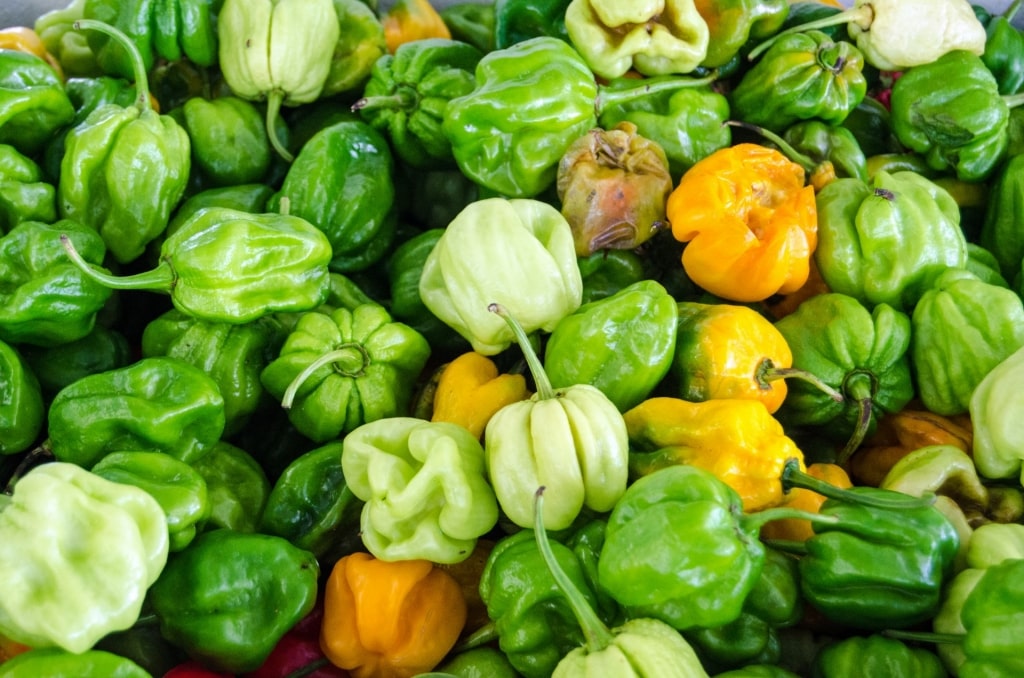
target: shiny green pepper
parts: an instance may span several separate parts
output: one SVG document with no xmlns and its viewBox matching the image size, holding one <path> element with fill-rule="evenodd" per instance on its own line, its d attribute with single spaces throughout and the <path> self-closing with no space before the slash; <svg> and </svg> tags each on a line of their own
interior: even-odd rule
<svg viewBox="0 0 1024 678">
<path fill-rule="evenodd" d="M 978 237 L 978 242 L 995 256 L 999 263 L 1000 271 L 1005 278 L 1011 280 L 1019 273 L 1024 262 L 1024 234 L 1019 227 L 1020 219 L 1024 217 L 1024 155 L 1015 155 L 1007 160 L 992 178 L 990 184 L 987 208 Z"/>
<path fill-rule="evenodd" d="M 974 428 L 974 434 L 972 446 L 973 458 L 980 474 L 987 478 L 1008 478 L 1020 475 L 1024 437 L 1018 424 L 1019 414 L 1024 411 L 1024 399 L 1017 385 L 1024 374 L 1024 347 L 1017 350 L 991 369 L 976 386 L 971 396 L 969 410 Z"/>
<path fill-rule="evenodd" d="M 943 678 L 947 675 L 938 656 L 928 649 L 909 646 L 902 641 L 879 634 L 866 636 L 854 636 L 833 642 L 821 649 L 815 657 L 812 668 L 812 678 L 854 678 L 860 676 L 913 676 L 917 678 Z"/>
<path fill-rule="evenodd" d="M 37 18 L 33 26 L 49 53 L 59 61 L 65 74 L 69 79 L 77 77 L 96 77 L 102 75 L 102 71 L 85 35 L 74 29 L 74 22 L 84 18 L 84 7 L 87 0 L 71 0 L 66 7 L 56 8 L 46 12 Z"/>
<path fill-rule="evenodd" d="M 820 120 L 807 120 L 795 124 L 786 129 L 782 138 L 793 146 L 796 150 L 809 156 L 814 163 L 830 162 L 837 178 L 850 177 L 864 181 L 868 180 L 866 158 L 853 132 L 845 126 L 829 125 Z"/>
<path fill-rule="evenodd" d="M 758 42 L 772 35 L 781 29 L 791 12 L 790 3 L 784 0 L 697 0 L 695 4 L 698 11 L 707 24 L 710 36 L 706 55 L 701 65 L 708 68 L 720 68 L 727 65 L 749 41 Z"/>
<path fill-rule="evenodd" d="M 74 109 L 64 89 L 60 77 L 47 62 L 31 53 L 0 48 L 0 143 L 12 145 L 20 152 L 31 155 L 40 150 L 46 141 L 62 126 L 70 122 L 74 116 Z"/>
<path fill-rule="evenodd" d="M 583 285 L 582 303 L 587 303 L 608 297 L 633 284 L 646 279 L 643 259 L 633 250 L 605 250 L 578 259 L 577 263 L 581 273 Z"/>
<path fill-rule="evenodd" d="M 200 210 L 211 207 L 224 207 L 253 214 L 265 214 L 267 204 L 274 193 L 274 187 L 264 183 L 251 183 L 203 190 L 190 196 L 179 205 L 164 234 L 166 238 L 178 230 Z"/>
<path fill-rule="evenodd" d="M 197 176 L 199 185 L 208 187 L 233 186 L 258 182 L 266 175 L 271 163 L 271 149 L 261 113 L 253 103 L 238 97 L 226 96 L 213 99 L 190 97 L 176 113 L 179 122 L 188 134 L 191 142 L 192 170 Z"/>
<path fill-rule="evenodd" d="M 206 454 L 190 463 L 203 478 L 206 484 L 210 508 L 208 520 L 202 526 L 207 530 L 221 528 L 247 533 L 255 532 L 260 524 L 271 489 L 270 483 L 262 467 L 253 456 L 238 446 L 221 440 Z"/>
<path fill-rule="evenodd" d="M 520 674 L 515 669 L 503 652 L 492 646 L 482 646 L 456 653 L 436 667 L 434 674 L 426 674 L 423 678 L 434 676 L 434 678 L 450 677 L 459 678 L 520 678 Z"/>
<path fill-rule="evenodd" d="M 676 326 L 678 315 L 676 302 L 658 282 L 644 280 L 632 284 L 610 296 L 584 305 L 560 321 L 549 337 L 544 351 L 544 366 L 552 385 L 556 389 L 584 383 L 599 388 L 622 413 L 635 406 L 648 396 L 667 374 L 672 364 L 676 341 Z"/>
<path fill-rule="evenodd" d="M 1014 94 L 1024 88 L 1024 35 L 1014 23 L 1022 3 L 1014 1 L 1000 14 L 989 18 L 985 25 L 986 35 L 985 50 L 981 57 L 985 65 L 996 78 L 1000 94 Z"/>
<path fill-rule="evenodd" d="M 0 455 L 16 454 L 29 449 L 36 441 L 43 426 L 45 411 L 41 387 L 38 380 L 24 359 L 16 348 L 0 340 L 0 382 L 3 386 L 3 397 L 0 401 Z"/>
<path fill-rule="evenodd" d="M 93 374 L 126 366 L 134 359 L 127 339 L 122 332 L 97 323 L 90 333 L 78 340 L 52 347 L 21 346 L 23 356 L 38 379 L 44 393 L 48 398 L 78 379 Z"/>
<path fill-rule="evenodd" d="M 10 144 L 0 144 L 0 235 L 10 230 L 15 226 L 25 221 L 36 221 L 51 223 L 56 220 L 55 187 L 44 180 L 42 169 L 34 160 L 22 154 Z"/>
<path fill-rule="evenodd" d="M 44 648 L 23 653 L 5 661 L 0 666 L 0 678 L 37 678 L 42 675 L 51 678 L 152 678 L 150 673 L 130 659 L 113 653 L 101 650 L 88 650 L 82 653 L 73 653 L 54 648 Z"/>
</svg>

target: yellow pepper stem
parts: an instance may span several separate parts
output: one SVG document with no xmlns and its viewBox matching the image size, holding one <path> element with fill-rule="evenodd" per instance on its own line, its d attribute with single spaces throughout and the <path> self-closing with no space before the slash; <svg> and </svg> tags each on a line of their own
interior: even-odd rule
<svg viewBox="0 0 1024 678">
<path fill-rule="evenodd" d="M 489 303 L 488 310 L 498 315 L 506 322 L 512 331 L 523 354 L 535 383 L 537 391 L 537 397 L 542 400 L 557 397 L 555 392 L 539 358 L 531 345 L 528 337 L 520 324 L 504 307 L 497 303 Z"/>
</svg>

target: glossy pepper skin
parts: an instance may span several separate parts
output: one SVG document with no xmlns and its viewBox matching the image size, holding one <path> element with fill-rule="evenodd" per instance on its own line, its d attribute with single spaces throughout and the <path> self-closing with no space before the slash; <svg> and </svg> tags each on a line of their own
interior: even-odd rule
<svg viewBox="0 0 1024 678">
<path fill-rule="evenodd" d="M 113 653 L 101 650 L 88 650 L 80 654 L 52 648 L 32 650 L 5 661 L 0 666 L 0 677 L 5 678 L 33 678 L 44 675 L 50 678 L 139 678 L 152 678 L 150 673 L 130 659 Z"/>
<path fill-rule="evenodd" d="M 42 392 L 39 381 L 17 348 L 0 340 L 0 383 L 5 384 L 4 397 L 0 404 L 0 455 L 8 455 L 22 452 L 30 448 L 36 441 L 43 427 L 45 415 L 45 409 Z"/>
<path fill-rule="evenodd" d="M 33 54 L 11 49 L 0 49 L 0 143 L 12 145 L 21 153 L 32 155 L 62 126 L 70 122 L 74 116 L 74 110 L 58 75 L 45 60 Z"/>
<path fill-rule="evenodd" d="M 272 150 L 264 127 L 263 116 L 253 102 L 234 96 L 226 96 L 210 99 L 197 96 L 189 98 L 174 114 L 189 136 L 191 144 L 193 174 L 199 177 L 198 182 L 203 187 L 235 186 L 257 182 L 264 178 L 270 166 Z"/>
<path fill-rule="evenodd" d="M 91 229 L 75 222 L 62 220 L 52 225 L 39 222 L 24 222 L 0 238 L 0 339 L 12 343 L 51 347 L 75 341 L 87 335 L 95 325 L 97 315 L 110 297 L 110 291 L 92 279 L 70 261 L 60 242 L 61 233 L 67 234 L 90 262 L 98 266 L 102 263 L 106 250 L 102 239 Z"/>
<path fill-rule="evenodd" d="M 818 225 L 818 246 L 813 256 L 828 287 L 834 292 L 851 296 L 868 305 L 885 303 L 899 310 L 911 309 L 938 273 L 948 267 L 964 267 L 967 260 L 967 243 L 960 226 L 960 212 L 954 200 L 945 189 L 915 172 L 907 171 L 888 172 L 879 171 L 866 183 L 854 178 L 838 179 L 825 186 L 817 195 Z"/>
<path fill-rule="evenodd" d="M 544 352 L 544 368 L 554 387 L 560 388 L 583 383 L 599 388 L 621 412 L 630 409 L 647 397 L 664 378 L 670 368 L 676 345 L 677 306 L 674 298 L 656 281 L 644 280 L 632 284 L 610 296 L 584 305 L 560 321 L 548 338 Z M 580 351 L 585 351 L 586 358 L 582 360 Z"/>
<path fill-rule="evenodd" d="M 1022 437 L 1016 422 L 1017 413 L 1024 411 L 1024 400 L 1013 386 L 1024 373 L 1024 348 L 1017 350 L 989 371 L 977 386 L 972 394 L 969 409 L 974 430 L 972 451 L 979 473 L 985 478 L 1008 478 L 1020 475 L 1022 458 L 1020 453 Z"/>
<path fill-rule="evenodd" d="M 170 562 L 150 590 L 149 599 L 159 620 L 162 634 L 206 666 L 232 673 L 240 673 L 258 668 L 270 653 L 280 638 L 312 609 L 316 600 L 319 567 L 313 555 L 276 536 L 242 533 L 227 529 L 220 529 L 202 534 Z"/>
<path fill-rule="evenodd" d="M 693 282 L 715 295 L 734 301 L 760 301 L 774 294 L 786 294 L 801 288 L 809 274 L 809 260 L 817 244 L 817 226 L 814 188 L 805 185 L 805 173 L 802 167 L 788 159 L 778 151 L 754 144 L 739 144 L 719 150 L 700 160 L 684 174 L 668 199 L 667 213 L 675 239 L 687 243 L 682 256 L 683 267 Z M 763 186 L 771 186 L 769 199 L 763 200 Z"/>
<path fill-rule="evenodd" d="M 325 97 L 361 90 L 366 85 L 375 62 L 387 52 L 385 30 L 373 7 L 359 0 L 332 0 L 340 32 L 338 41 L 335 43 L 330 68 L 320 96 Z"/>
<path fill-rule="evenodd" d="M 727 65 L 749 41 L 757 42 L 774 34 L 782 27 L 790 12 L 790 3 L 779 0 L 696 0 L 694 5 L 708 26 L 709 38 L 706 56 L 700 65 L 709 68 L 720 68 Z"/>
<path fill-rule="evenodd" d="M 921 647 L 912 647 L 900 640 L 877 634 L 854 636 L 828 644 L 815 655 L 812 668 L 813 678 L 850 678 L 867 675 L 919 676 L 923 678 L 942 678 L 947 675 L 938 656 L 931 650 Z"/>
<path fill-rule="evenodd" d="M 30 158 L 22 154 L 9 144 L 0 144 L 0 236 L 24 221 L 38 221 L 51 224 L 57 217 L 55 197 L 56 191 L 53 185 L 45 180 L 40 165 Z"/>
<path fill-rule="evenodd" d="M 111 452 L 130 450 L 166 452 L 183 461 L 190 462 L 204 456 L 221 437 L 224 426 L 224 403 L 215 382 L 202 370 L 178 359 L 163 357 L 143 358 L 121 369 L 88 376 L 73 383 L 55 395 L 48 412 L 48 433 L 50 446 L 57 460 L 73 462 L 88 468 Z"/>
<path fill-rule="evenodd" d="M 474 72 L 477 64 L 484 54 L 468 43 L 443 38 L 433 38 L 404 43 L 391 55 L 383 56 L 375 62 L 362 96 L 352 106 L 373 128 L 388 136 L 397 157 L 412 167 L 423 168 L 455 165 L 450 142 L 441 129 L 448 102 L 473 90 L 475 86 Z"/>
<path fill-rule="evenodd" d="M 75 653 L 85 652 L 108 633 L 130 627 L 138 619 L 146 592 L 166 567 L 169 543 L 165 513 L 156 500 L 141 488 L 111 482 L 73 464 L 54 462 L 35 467 L 15 482 L 14 491 L 0 511 L 0 559 L 5 594 L 0 603 L 0 634 L 35 648 L 56 647 Z M 39 572 L 51 574 L 40 578 Z"/>
<path fill-rule="evenodd" d="M 503 49 L 519 42 L 542 36 L 554 37 L 568 42 L 569 38 L 565 26 L 565 12 L 571 0 L 496 0 L 494 4 L 495 16 L 494 37 L 496 49 Z"/>
<path fill-rule="evenodd" d="M 1024 237 L 1017 226 L 1020 215 L 1024 213 L 1024 155 L 1016 155 L 1007 159 L 990 181 L 988 204 L 978 237 L 978 243 L 986 249 L 997 259 L 1000 271 L 1007 280 L 1012 280 L 1021 272 L 1024 261 Z"/>
<path fill-rule="evenodd" d="M 1024 559 L 1008 559 L 987 569 L 964 601 L 960 615 L 966 635 L 963 641 L 964 663 L 959 666 L 959 675 L 966 677 L 1010 673 L 1019 662 L 1019 620 L 1015 612 L 1021 601 L 1020 577 L 1024 574 Z"/>
<path fill-rule="evenodd" d="M 864 60 L 860 51 L 850 42 L 835 41 L 824 33 L 812 30 L 781 36 L 751 69 L 746 72 L 729 96 L 734 118 L 781 133 L 789 126 L 802 120 L 817 119 L 833 125 L 840 124 L 866 95 L 867 83 L 863 74 Z"/>
<path fill-rule="evenodd" d="M 608 250 L 595 253 L 586 257 L 578 258 L 577 262 L 581 273 L 583 284 L 582 302 L 587 303 L 608 297 L 646 278 L 644 261 L 636 252 L 625 250 Z"/>
<path fill-rule="evenodd" d="M 202 457 L 191 462 L 191 466 L 202 476 L 206 484 L 210 507 L 208 519 L 204 523 L 205 532 L 222 528 L 244 533 L 256 532 L 271 491 L 270 483 L 260 463 L 250 454 L 238 446 L 221 440 L 217 443 Z"/>
<path fill-rule="evenodd" d="M 814 163 L 820 164 L 826 161 L 830 163 L 837 177 L 850 177 L 868 181 L 866 157 L 854 133 L 843 125 L 830 125 L 820 120 L 812 119 L 796 123 L 786 129 L 782 137 L 798 151 L 808 155 Z"/>
<path fill-rule="evenodd" d="M 499 373 L 499 368 L 494 361 L 473 351 L 468 351 L 458 356 L 442 367 L 433 400 L 431 414 L 431 421 L 447 421 L 464 427 L 477 438 L 482 438 L 487 423 L 493 415 L 505 405 L 523 400 L 530 396 L 524 375 L 517 373 Z"/>
<path fill-rule="evenodd" d="M 983 21 L 986 34 L 985 49 L 981 57 L 988 70 L 995 76 L 1000 94 L 1015 94 L 1024 87 L 1024 34 L 1012 23 L 1019 13 L 1020 3 L 1012 1 L 1001 14 L 989 17 L 987 21 Z"/>
</svg>

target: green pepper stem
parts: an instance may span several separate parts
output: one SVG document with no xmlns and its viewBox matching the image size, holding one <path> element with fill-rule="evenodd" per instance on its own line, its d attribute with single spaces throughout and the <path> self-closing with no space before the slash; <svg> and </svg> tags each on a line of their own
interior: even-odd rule
<svg viewBox="0 0 1024 678">
<path fill-rule="evenodd" d="M 498 640 L 500 636 L 493 621 L 491 621 L 478 629 L 464 639 L 451 649 L 451 654 L 457 654 L 489 644 Z"/>
<path fill-rule="evenodd" d="M 808 489 L 831 499 L 864 506 L 885 509 L 899 509 L 918 508 L 934 504 L 935 499 L 934 493 L 926 493 L 919 497 L 888 490 L 882 494 L 867 495 L 842 488 L 812 476 L 800 470 L 798 458 L 791 458 L 785 463 L 780 478 L 784 492 L 797 488 Z"/>
<path fill-rule="evenodd" d="M 763 510 L 755 513 L 743 514 L 740 519 L 745 528 L 750 528 L 752 532 L 759 532 L 761 527 L 770 522 L 785 519 L 800 519 L 807 520 L 813 524 L 824 525 L 834 525 L 840 522 L 837 517 L 781 506 Z"/>
<path fill-rule="evenodd" d="M 409 111 L 416 107 L 419 97 L 412 87 L 400 87 L 393 95 L 363 97 L 357 100 L 350 108 L 351 112 L 381 110 L 379 109 Z"/>
<path fill-rule="evenodd" d="M 277 135 L 276 124 L 284 97 L 284 93 L 276 88 L 268 94 L 267 101 L 266 120 L 265 125 L 269 141 L 276 152 L 285 160 L 291 164 L 294 160 L 294 155 L 286 148 Z"/>
<path fill-rule="evenodd" d="M 75 248 L 67 234 L 60 234 L 61 243 L 71 261 L 89 277 L 98 283 L 108 288 L 120 290 L 145 290 L 160 291 L 169 294 L 175 285 L 176 276 L 169 262 L 165 259 L 161 259 L 160 263 L 152 270 L 126 276 L 118 276 L 105 273 L 85 260 Z"/>
<path fill-rule="evenodd" d="M 132 39 L 120 30 L 113 26 L 101 21 L 89 19 L 79 19 L 72 24 L 75 30 L 89 29 L 103 33 L 111 37 L 127 51 L 132 65 L 137 95 L 136 107 L 142 112 L 152 109 L 149 93 L 149 84 L 144 60 L 138 48 Z"/>
<path fill-rule="evenodd" d="M 1023 104 L 1024 104 L 1024 93 L 1017 93 L 1019 94 L 1005 95 L 1001 97 L 1004 102 L 1008 108 L 1015 108 Z"/>
<path fill-rule="evenodd" d="M 784 368 L 776 367 L 770 358 L 765 358 L 759 364 L 755 373 L 755 378 L 758 384 L 765 388 L 773 381 L 781 379 L 799 379 L 813 385 L 838 403 L 844 402 L 843 394 L 812 373 L 798 368 Z"/>
<path fill-rule="evenodd" d="M 356 342 L 349 342 L 339 346 L 335 349 L 323 354 L 304 368 L 290 383 L 283 394 L 281 404 L 284 409 L 290 409 L 298 390 L 313 373 L 324 365 L 338 362 L 345 358 L 352 356 L 352 350 L 355 349 L 360 355 L 362 363 L 358 370 L 352 372 L 338 367 L 334 368 L 345 377 L 357 378 L 363 375 L 372 362 L 369 354 L 363 346 Z"/>
<path fill-rule="evenodd" d="M 893 629 L 888 629 L 881 631 L 882 636 L 903 640 L 944 644 L 959 644 L 964 642 L 967 634 L 925 632 L 921 631 L 909 631 Z"/>
<path fill-rule="evenodd" d="M 1004 11 L 1000 16 L 1012 23 L 1013 20 L 1017 14 L 1022 4 L 1024 4 L 1024 0 L 1014 0 Z"/>
<path fill-rule="evenodd" d="M 727 120 L 722 124 L 748 130 L 761 136 L 778 146 L 784 155 L 789 159 L 802 167 L 807 174 L 812 174 L 820 166 L 809 156 L 802 153 L 785 140 L 782 136 L 760 126 L 741 121 Z"/>
<path fill-rule="evenodd" d="M 804 23 L 779 32 L 753 48 L 748 54 L 748 60 L 752 61 L 769 49 L 782 37 L 792 34 L 844 24 L 855 23 L 865 31 L 869 29 L 874 20 L 875 13 L 872 4 L 865 3 L 822 18 Z"/>
<path fill-rule="evenodd" d="M 844 385 L 844 393 L 857 403 L 858 409 L 858 416 L 854 430 L 842 449 L 837 456 L 837 463 L 841 466 L 845 466 L 849 459 L 860 446 L 867 434 L 870 427 L 874 411 L 873 398 L 873 389 L 874 377 L 860 372 L 856 372 L 847 376 Z M 868 376 L 870 379 L 858 378 Z"/>
<path fill-rule="evenodd" d="M 805 542 L 796 540 L 768 539 L 763 539 L 762 542 L 769 548 L 785 553 L 795 555 L 806 555 L 808 550 Z"/>
<path fill-rule="evenodd" d="M 618 90 L 614 90 L 604 86 L 598 86 L 598 92 L 595 102 L 595 112 L 598 116 L 610 105 L 620 105 L 630 101 L 655 95 L 660 93 L 713 84 L 717 80 L 718 74 L 717 70 L 702 78 L 685 78 L 681 77 L 658 80 L 652 83 L 642 79 L 636 80 L 637 86 Z"/>
<path fill-rule="evenodd" d="M 542 485 L 535 493 L 535 536 L 537 545 L 549 570 L 557 585 L 568 601 L 586 638 L 587 649 L 588 653 L 600 652 L 609 646 L 613 639 L 613 634 L 601 620 L 580 591 L 561 568 L 556 560 L 547 537 L 542 517 L 543 495 L 545 489 Z"/>
<path fill-rule="evenodd" d="M 553 398 L 556 394 L 539 358 L 530 343 L 527 335 L 520 324 L 501 304 L 491 302 L 488 306 L 488 311 L 496 314 L 506 322 L 512 331 L 523 354 L 535 383 L 537 398 L 541 400 Z"/>
</svg>

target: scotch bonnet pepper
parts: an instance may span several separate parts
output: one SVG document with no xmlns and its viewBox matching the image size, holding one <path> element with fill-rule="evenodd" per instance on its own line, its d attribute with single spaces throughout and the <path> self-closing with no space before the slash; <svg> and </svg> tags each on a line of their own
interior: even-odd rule
<svg viewBox="0 0 1024 678">
<path fill-rule="evenodd" d="M 13 346 L 0 340 L 0 383 L 4 383 L 4 396 L 0 403 L 0 455 L 17 454 L 30 448 L 35 442 L 44 425 L 45 411 L 42 391 L 38 379 L 19 351 Z"/>
<path fill-rule="evenodd" d="M 0 48 L 0 143 L 12 145 L 20 152 L 31 155 L 38 151 L 49 138 L 62 126 L 70 122 L 74 116 L 74 109 L 55 70 L 44 60 L 36 55 L 16 50 Z"/>
<path fill-rule="evenodd" d="M 1024 410 L 1024 397 L 1017 386 L 1024 375 L 1024 347 L 1011 354 L 987 373 L 972 393 L 969 408 L 974 433 L 972 453 L 979 472 L 984 478 L 1009 478 L 1020 474 L 1024 439 L 1018 421 Z"/>
<path fill-rule="evenodd" d="M 80 653 L 75 653 L 53 648 L 42 648 L 23 653 L 0 664 L 0 678 L 34 678 L 45 675 L 51 678 L 140 678 L 152 678 L 151 674 L 137 663 L 126 657 L 102 650 L 90 650 Z"/>
<path fill-rule="evenodd" d="M 20 153 L 10 144 L 0 144 L 0 234 L 5 233 L 23 221 L 40 221 L 46 223 L 51 223 L 56 220 L 57 211 L 55 198 L 56 192 L 53 185 L 44 180 L 42 169 L 34 160 Z"/>
</svg>

